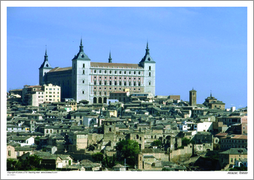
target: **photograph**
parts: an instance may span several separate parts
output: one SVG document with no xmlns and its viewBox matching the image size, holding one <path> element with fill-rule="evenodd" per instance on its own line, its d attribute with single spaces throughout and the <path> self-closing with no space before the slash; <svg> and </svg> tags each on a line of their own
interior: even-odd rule
<svg viewBox="0 0 254 180">
<path fill-rule="evenodd" d="M 54 1 L 43 2 L 1 1 L 1 109 L 2 113 L 1 130 L 1 177 L 15 179 L 23 178 L 32 179 L 48 178 L 57 179 L 133 179 L 180 179 L 234 178 L 246 179 L 253 177 L 253 16 L 253 1 L 216 2 L 206 1 L 92 1 Z"/>
</svg>

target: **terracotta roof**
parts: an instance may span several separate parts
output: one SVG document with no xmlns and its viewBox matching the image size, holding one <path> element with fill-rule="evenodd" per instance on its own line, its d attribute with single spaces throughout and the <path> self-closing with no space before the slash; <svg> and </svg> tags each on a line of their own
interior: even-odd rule
<svg viewBox="0 0 254 180">
<path fill-rule="evenodd" d="M 48 72 L 52 72 L 65 71 L 72 70 L 72 67 L 67 67 L 63 68 L 57 67 L 53 69 Z"/>
<path fill-rule="evenodd" d="M 235 135 L 231 136 L 231 139 L 247 139 L 247 135 L 237 135 L 233 134 Z M 226 136 L 224 137 L 222 137 L 222 139 L 226 139 L 228 137 Z"/>
<path fill-rule="evenodd" d="M 120 68 L 131 68 L 142 69 L 142 66 L 141 68 L 138 64 L 134 64 L 120 63 L 105 63 L 95 62 L 91 62 L 91 67 L 105 67 Z"/>
<path fill-rule="evenodd" d="M 222 137 L 227 135 L 229 133 L 219 133 L 215 135 L 215 137 L 219 137 L 222 136 Z"/>
</svg>

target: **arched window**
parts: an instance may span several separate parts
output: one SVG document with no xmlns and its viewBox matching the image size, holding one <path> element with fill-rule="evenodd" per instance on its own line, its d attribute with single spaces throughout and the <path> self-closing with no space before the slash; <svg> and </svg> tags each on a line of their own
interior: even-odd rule
<svg viewBox="0 0 254 180">
<path fill-rule="evenodd" d="M 95 96 L 93 99 L 93 103 L 97 103 L 97 98 Z"/>
</svg>

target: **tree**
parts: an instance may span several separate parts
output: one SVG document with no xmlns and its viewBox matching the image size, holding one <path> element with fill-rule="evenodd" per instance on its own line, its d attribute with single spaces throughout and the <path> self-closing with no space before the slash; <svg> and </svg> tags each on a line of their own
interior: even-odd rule
<svg viewBox="0 0 254 180">
<path fill-rule="evenodd" d="M 183 137 L 182 140 L 182 145 L 185 146 L 186 146 L 191 143 L 194 144 L 194 141 L 189 139 L 185 137 Z"/>
<path fill-rule="evenodd" d="M 134 167 L 137 161 L 137 155 L 138 155 L 140 151 L 139 149 L 139 145 L 136 141 L 132 140 L 122 140 L 116 144 L 116 148 L 119 160 L 123 162 L 124 160 L 125 159 L 126 159 L 126 163 Z"/>
<path fill-rule="evenodd" d="M 94 154 L 93 153 L 92 158 L 97 162 L 101 162 L 103 159 L 103 153 L 99 152 Z"/>
<path fill-rule="evenodd" d="M 158 147 L 162 145 L 162 142 L 160 140 L 156 140 L 152 142 L 152 146 L 158 146 Z"/>
</svg>

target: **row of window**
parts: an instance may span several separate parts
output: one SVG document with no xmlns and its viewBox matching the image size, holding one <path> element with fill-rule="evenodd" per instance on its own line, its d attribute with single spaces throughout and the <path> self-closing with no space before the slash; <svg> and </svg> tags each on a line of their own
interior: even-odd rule
<svg viewBox="0 0 254 180">
<path fill-rule="evenodd" d="M 52 94 L 51 90 L 49 93 L 50 94 Z M 45 93 L 48 94 L 48 92 Z M 52 93 L 55 94 L 55 92 Z M 59 92 L 56 93 L 59 94 Z"/>
<path fill-rule="evenodd" d="M 46 88 L 46 90 L 59 90 L 59 88 Z"/>
<path fill-rule="evenodd" d="M 110 90 L 114 89 L 115 90 L 122 90 L 122 87 L 116 88 L 118 87 L 110 88 L 112 87 L 107 88 Z M 97 87 L 99 88 L 94 87 L 94 90 L 102 90 L 102 87 Z M 134 92 L 136 89 L 140 90 L 140 88 L 133 88 Z M 104 86 L 104 90 L 107 90 L 106 86 L 105 88 Z M 130 90 L 132 89 L 130 88 L 129 88 Z"/>
<path fill-rule="evenodd" d="M 129 77 L 128 79 L 131 80 L 133 78 L 133 80 L 136 80 L 136 77 Z M 99 76 L 98 78 L 99 80 L 103 79 L 102 76 Z M 97 76 L 94 76 L 94 80 L 97 79 Z M 107 76 L 104 76 L 105 81 L 107 78 Z M 119 80 L 122 80 L 122 78 L 123 77 L 119 77 Z M 114 79 L 117 80 L 117 79 L 116 75 Z M 128 78 L 126 77 L 123 78 L 125 80 Z M 111 75 L 109 78 L 110 79 L 112 79 Z M 138 79 L 139 80 L 141 80 L 140 76 Z"/>
<path fill-rule="evenodd" d="M 221 145 L 221 148 L 246 148 L 246 146 L 242 145 Z"/>
<path fill-rule="evenodd" d="M 52 96 L 52 95 L 47 96 L 46 94 L 46 97 L 55 97 L 55 95 Z M 56 96 L 59 97 L 59 95 Z"/>
<path fill-rule="evenodd" d="M 246 140 L 223 140 L 220 142 L 225 143 L 246 143 L 244 142 L 248 140 Z"/>
<path fill-rule="evenodd" d="M 114 74 L 112 73 L 117 74 L 135 74 L 136 76 L 136 74 L 140 75 L 141 73 L 141 71 L 136 72 L 138 71 L 127 71 L 129 72 L 125 71 L 118 71 L 114 70 L 116 71 L 108 70 L 110 71 L 106 70 L 93 70 L 93 73 L 99 73 L 100 74 L 104 72 L 105 74 L 109 73 L 110 74 Z"/>
<path fill-rule="evenodd" d="M 107 84 L 107 81 L 104 81 L 104 84 L 102 84 L 102 80 L 101 82 L 100 80 L 98 84 L 97 83 L 96 79 L 94 82 L 94 85 L 119 85 L 120 87 L 122 85 L 122 81 L 116 82 L 118 81 L 112 81 L 114 82 L 110 81 L 109 80 L 109 84 Z M 133 86 L 141 86 L 141 82 L 136 83 L 138 82 L 133 82 Z M 130 82 L 129 81 L 128 86 L 132 86 L 132 82 Z M 123 85 L 126 86 L 127 86 L 127 82 L 124 82 Z"/>
</svg>

